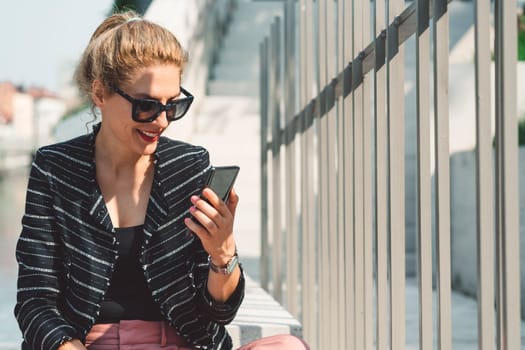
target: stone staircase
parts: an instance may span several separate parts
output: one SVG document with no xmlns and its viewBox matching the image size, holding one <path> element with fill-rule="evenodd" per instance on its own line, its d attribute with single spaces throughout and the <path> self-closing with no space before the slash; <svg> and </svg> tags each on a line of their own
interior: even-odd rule
<svg viewBox="0 0 525 350">
<path fill-rule="evenodd" d="M 238 0 L 234 14 L 218 57 L 216 65 L 212 67 L 207 89 L 208 95 L 215 96 L 245 96 L 258 97 L 259 91 L 259 45 L 270 32 L 270 26 L 276 16 L 281 15 L 283 11 L 283 3 L 279 1 L 262 1 Z"/>
</svg>

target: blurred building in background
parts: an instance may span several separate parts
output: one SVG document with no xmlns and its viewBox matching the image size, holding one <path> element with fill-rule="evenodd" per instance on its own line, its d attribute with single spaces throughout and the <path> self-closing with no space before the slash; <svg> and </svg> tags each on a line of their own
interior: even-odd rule
<svg viewBox="0 0 525 350">
<path fill-rule="evenodd" d="M 36 148 L 53 142 L 53 129 L 65 112 L 66 104 L 62 99 L 46 89 L 34 87 L 24 89 L 8 82 L 2 82 L 0 86 L 0 171 L 28 165 Z"/>
</svg>

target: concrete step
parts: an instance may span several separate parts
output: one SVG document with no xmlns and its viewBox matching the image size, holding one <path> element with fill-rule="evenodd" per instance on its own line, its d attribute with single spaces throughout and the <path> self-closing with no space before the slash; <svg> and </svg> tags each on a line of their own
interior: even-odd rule
<svg viewBox="0 0 525 350">
<path fill-rule="evenodd" d="M 225 63 L 237 63 L 250 62 L 256 59 L 259 60 L 259 48 L 257 44 L 257 50 L 243 50 L 239 49 L 227 48 L 223 49 L 219 56 L 217 61 L 217 65 Z"/>
<path fill-rule="evenodd" d="M 263 13 L 276 13 L 283 12 L 283 1 L 238 1 L 237 6 L 233 15 L 233 19 L 236 19 L 245 15 L 251 15 Z"/>
<path fill-rule="evenodd" d="M 216 81 L 238 81 L 247 80 L 252 82 L 259 80 L 259 62 L 255 60 L 251 62 L 243 62 L 239 64 L 235 64 L 235 62 L 230 62 L 226 63 L 216 66 L 214 70 L 211 75 L 212 79 Z"/>
<path fill-rule="evenodd" d="M 281 7 L 275 8 L 275 6 L 268 8 L 258 8 L 255 6 L 240 6 L 235 12 L 231 23 L 228 29 L 226 38 L 224 42 L 226 46 L 230 43 L 240 43 L 244 44 L 249 43 L 257 43 L 270 33 L 270 27 L 276 16 L 282 16 L 282 11 Z"/>
<path fill-rule="evenodd" d="M 249 34 L 249 35 L 238 33 L 236 33 L 231 36 L 227 36 L 224 40 L 222 49 L 219 54 L 219 58 L 223 51 L 224 52 L 233 50 L 244 51 L 250 51 L 254 50 L 258 51 L 259 46 L 266 36 L 269 36 L 269 31 L 263 30 L 259 30 Z"/>
<path fill-rule="evenodd" d="M 207 91 L 209 95 L 232 96 L 258 96 L 259 84 L 259 45 L 270 32 L 270 26 L 275 16 L 283 14 L 283 3 L 275 1 L 256 1 L 240 0 L 234 13 L 215 66 L 211 70 Z"/>
<path fill-rule="evenodd" d="M 213 80 L 208 82 L 208 86 L 207 95 L 233 96 L 250 96 L 255 97 L 259 96 L 259 81 L 239 81 Z"/>
<path fill-rule="evenodd" d="M 283 12 L 282 10 L 267 10 L 247 9 L 243 11 L 236 10 L 233 17 L 231 22 L 229 28 L 234 29 L 241 29 L 245 28 L 258 29 L 262 29 L 270 24 L 274 21 L 277 16 L 282 16 Z M 228 28 L 228 33 L 233 33 L 234 31 L 230 32 Z"/>
<path fill-rule="evenodd" d="M 260 338 L 279 334 L 291 334 L 302 338 L 302 326 L 294 317 L 269 294 L 251 279 L 247 276 L 245 298 L 233 322 L 226 327 L 233 340 L 233 347 L 237 348 L 250 342 Z"/>
</svg>

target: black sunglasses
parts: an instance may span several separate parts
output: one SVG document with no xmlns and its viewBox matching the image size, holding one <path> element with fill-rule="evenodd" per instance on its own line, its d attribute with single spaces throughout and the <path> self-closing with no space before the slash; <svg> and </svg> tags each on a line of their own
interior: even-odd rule
<svg viewBox="0 0 525 350">
<path fill-rule="evenodd" d="M 186 114 L 194 99 L 193 95 L 183 88 L 180 87 L 181 92 L 185 95 L 185 97 L 174 100 L 164 104 L 154 99 L 137 99 L 132 97 L 114 85 L 109 86 L 118 94 L 127 100 L 132 104 L 132 119 L 137 122 L 145 123 L 153 121 L 165 110 L 168 122 L 174 121 L 182 118 Z"/>
</svg>

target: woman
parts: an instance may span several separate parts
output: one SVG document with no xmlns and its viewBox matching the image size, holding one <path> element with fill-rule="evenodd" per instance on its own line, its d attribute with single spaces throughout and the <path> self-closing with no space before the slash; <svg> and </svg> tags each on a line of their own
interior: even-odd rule
<svg viewBox="0 0 525 350">
<path fill-rule="evenodd" d="M 207 150 L 160 136 L 171 122 L 183 117 L 192 103 L 193 96 L 179 85 L 186 57 L 177 39 L 166 29 L 140 18 L 133 11 L 109 17 L 96 29 L 77 69 L 76 78 L 80 89 L 100 112 L 102 119 L 91 134 L 38 150 L 30 174 L 23 226 L 16 253 L 19 269 L 17 302 L 15 313 L 24 337 L 22 349 L 196 349 L 232 349 L 232 342 L 224 326 L 234 318 L 244 296 L 244 277 L 237 258 L 233 226 L 238 197 L 233 189 L 226 204 L 207 188 L 202 191 L 208 202 L 199 198 L 206 174 L 210 167 Z M 242 349 L 305 349 L 303 342 L 291 336 L 277 336 L 256 341 Z"/>
</svg>

